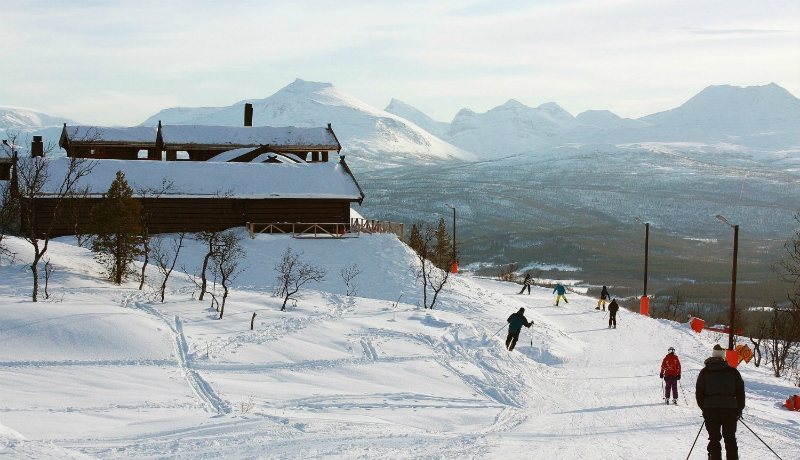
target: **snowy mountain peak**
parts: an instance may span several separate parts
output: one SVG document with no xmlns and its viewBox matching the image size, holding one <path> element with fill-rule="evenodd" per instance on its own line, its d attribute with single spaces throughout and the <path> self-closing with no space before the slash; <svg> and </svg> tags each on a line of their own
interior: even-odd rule
<svg viewBox="0 0 800 460">
<path fill-rule="evenodd" d="M 283 91 L 295 93 L 314 92 L 333 87 L 333 83 L 322 82 L 318 82 L 308 81 L 297 78 L 294 82 L 288 85 L 281 90 Z"/>
<path fill-rule="evenodd" d="M 540 105 L 537 109 L 541 111 L 546 113 L 554 119 L 561 120 L 566 120 L 571 121 L 575 118 L 568 112 L 560 106 L 554 102 L 549 102 Z"/>
<path fill-rule="evenodd" d="M 727 85 L 708 86 L 681 106 L 687 108 L 703 110 L 731 110 L 758 112 L 763 111 L 773 111 L 777 107 L 800 107 L 800 100 L 783 88 L 774 83 L 762 86 L 739 87 Z"/>
<path fill-rule="evenodd" d="M 387 112 L 401 117 L 412 122 L 418 126 L 440 138 L 449 130 L 450 126 L 448 123 L 436 121 L 421 111 L 410 105 L 402 101 L 392 98 L 389 104 L 384 110 Z"/>
<path fill-rule="evenodd" d="M 509 99 L 507 102 L 496 108 L 497 109 L 519 108 L 523 108 L 527 109 L 531 108 L 514 99 Z"/>
<path fill-rule="evenodd" d="M 473 155 L 449 144 L 414 123 L 399 116 L 374 107 L 340 90 L 330 83 L 314 82 L 297 79 L 267 98 L 242 101 L 227 107 L 190 109 L 178 108 L 164 110 L 146 120 L 143 125 L 155 125 L 160 118 L 162 123 L 234 126 L 241 126 L 243 122 L 243 106 L 245 102 L 253 103 L 253 126 L 282 126 L 315 127 L 332 125 L 343 148 L 342 153 L 347 155 L 348 161 L 361 168 L 373 166 L 377 167 L 408 162 L 423 164 L 451 158 L 472 159 Z"/>
<path fill-rule="evenodd" d="M 752 146 L 781 145 L 791 148 L 800 142 L 800 100 L 778 85 L 773 83 L 763 86 L 738 87 L 729 85 L 709 86 L 677 108 L 640 118 L 658 129 L 662 139 L 670 138 L 684 140 L 735 139 L 739 142 Z"/>
<path fill-rule="evenodd" d="M 393 98 L 392 98 L 389 104 L 384 110 L 389 111 L 389 109 L 402 109 L 413 108 L 413 107 L 406 103 L 397 99 Z"/>
<path fill-rule="evenodd" d="M 575 124 L 574 117 L 555 103 L 550 102 L 534 108 L 525 105 L 511 98 L 508 102 L 479 115 L 468 109 L 462 109 L 455 117 L 445 139 L 455 145 L 468 150 L 473 151 L 486 158 L 495 158 L 529 151 L 558 142 L 564 134 Z"/>
<path fill-rule="evenodd" d="M 472 110 L 468 108 L 463 108 L 458 112 L 454 118 L 455 122 L 455 118 L 464 117 L 471 117 L 475 115 L 476 113 Z"/>
</svg>

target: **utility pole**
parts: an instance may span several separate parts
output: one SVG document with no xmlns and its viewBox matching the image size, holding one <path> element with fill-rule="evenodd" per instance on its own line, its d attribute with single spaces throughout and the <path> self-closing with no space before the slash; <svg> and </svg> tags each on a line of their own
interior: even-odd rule
<svg viewBox="0 0 800 460">
<path fill-rule="evenodd" d="M 649 315 L 649 299 L 647 296 L 648 268 L 649 248 L 649 229 L 650 223 L 643 222 L 640 218 L 636 217 L 635 220 L 640 223 L 645 225 L 646 229 L 645 243 L 644 262 L 643 296 L 640 299 L 640 314 Z"/>
<path fill-rule="evenodd" d="M 457 264 L 456 233 L 456 208 L 449 204 L 445 205 L 453 210 L 453 238 L 452 261 L 452 272 L 457 274 Z"/>
<path fill-rule="evenodd" d="M 728 350 L 734 350 L 735 320 L 735 299 L 737 270 L 738 248 L 738 241 L 739 225 L 733 225 L 729 223 L 725 217 L 721 215 L 717 215 L 716 218 L 734 229 L 733 263 L 732 272 L 731 295 L 730 305 L 729 332 L 729 341 Z"/>
</svg>

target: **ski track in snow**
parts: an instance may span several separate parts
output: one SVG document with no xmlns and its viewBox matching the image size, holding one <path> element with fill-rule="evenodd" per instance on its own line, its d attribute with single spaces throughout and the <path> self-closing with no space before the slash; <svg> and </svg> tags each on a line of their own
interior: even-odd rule
<svg viewBox="0 0 800 460">
<path fill-rule="evenodd" d="M 187 355 L 188 348 L 181 320 L 178 316 L 170 316 L 163 313 L 151 306 L 136 300 L 131 295 L 125 295 L 121 300 L 121 306 L 140 309 L 156 317 L 165 323 L 168 327 L 173 340 L 173 347 L 179 369 L 193 392 L 207 412 L 218 413 L 229 413 L 231 409 L 229 403 L 222 400 L 214 391 L 211 385 L 203 379 L 198 372 L 190 367 Z"/>
<path fill-rule="evenodd" d="M 508 294 L 516 285 L 456 276 L 434 310 L 424 310 L 409 304 L 314 291 L 286 313 L 273 312 L 274 302 L 264 288 L 240 288 L 231 295 L 225 321 L 214 320 L 215 313 L 194 301 L 146 302 L 140 292 L 116 288 L 110 296 L 114 304 L 143 313 L 165 327 L 174 359 L 33 359 L 26 361 L 1 360 L 0 367 L 7 370 L 35 368 L 173 368 L 179 388 L 189 387 L 192 394 L 181 400 L 152 402 L 142 398 L 130 402 L 70 404 L 68 395 L 56 405 L 38 404 L 22 409 L 0 407 L 0 421 L 10 427 L 6 434 L 0 424 L 0 457 L 23 458 L 512 458 L 588 459 L 684 458 L 702 420 L 694 402 L 694 382 L 712 341 L 689 330 L 686 326 L 619 311 L 617 330 L 607 328 L 608 317 L 594 309 L 597 300 L 569 293 L 570 303 L 555 307 L 549 290 L 536 287 L 530 295 Z M 785 458 L 799 448 L 797 423 L 774 407 L 789 389 L 776 380 L 752 378 L 745 376 L 749 399 L 744 421 Z M 27 411 L 41 419 L 99 414 L 100 420 L 125 419 L 118 429 L 95 430 L 96 434 L 54 435 L 52 439 L 24 439 L 4 419 Z M 658 368 L 667 346 L 678 346 L 684 370 L 679 392 L 679 406 L 664 406 Z M 514 352 L 505 351 L 506 317 L 523 305 L 534 326 L 523 330 Z M 768 458 L 771 454 L 741 425 L 738 432 L 741 458 Z M 109 296 L 101 288 L 71 288 L 72 295 Z M 245 412 L 234 402 L 248 394 L 255 395 L 253 410 Z M 231 325 L 249 325 L 251 310 L 259 311 L 256 330 L 243 330 Z M 692 459 L 705 455 L 705 433 L 700 436 Z M 167 298 L 189 298 L 190 288 L 174 289 Z"/>
</svg>

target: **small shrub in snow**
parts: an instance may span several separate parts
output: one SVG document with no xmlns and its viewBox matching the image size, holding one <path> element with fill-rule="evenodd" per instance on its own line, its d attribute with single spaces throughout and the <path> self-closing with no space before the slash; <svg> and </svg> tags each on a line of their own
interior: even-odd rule
<svg viewBox="0 0 800 460">
<path fill-rule="evenodd" d="M 298 294 L 302 286 L 310 282 L 319 282 L 323 280 L 326 273 L 324 269 L 301 261 L 300 255 L 293 252 L 291 247 L 287 247 L 281 259 L 274 269 L 279 273 L 276 279 L 275 296 L 284 298 L 281 311 L 285 311 L 288 300 L 300 298 Z"/>
<path fill-rule="evenodd" d="M 341 268 L 339 272 L 340 276 L 345 283 L 346 291 L 346 296 L 350 296 L 356 294 L 360 286 L 353 281 L 361 272 L 356 263 L 354 263 L 351 267 L 347 267 Z"/>
</svg>

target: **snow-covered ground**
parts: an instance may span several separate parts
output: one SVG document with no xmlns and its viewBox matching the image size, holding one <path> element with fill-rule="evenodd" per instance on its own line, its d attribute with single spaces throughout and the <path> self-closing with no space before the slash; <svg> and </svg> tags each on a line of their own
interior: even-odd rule
<svg viewBox="0 0 800 460">
<path fill-rule="evenodd" d="M 287 236 L 258 235 L 245 241 L 248 268 L 229 297 L 223 321 L 207 302 L 196 301 L 191 283 L 181 273 L 172 273 L 165 304 L 149 300 L 133 281 L 118 287 L 103 280 L 90 252 L 65 239 L 52 243 L 48 254 L 56 270 L 49 281 L 50 300 L 31 303 L 27 245 L 13 238 L 5 241 L 18 255 L 14 263 L 3 257 L 0 271 L 0 458 L 433 458 L 642 459 L 685 458 L 703 419 L 693 402 L 695 377 L 718 337 L 695 333 L 686 325 L 620 311 L 617 330 L 608 330 L 603 312 L 594 310 L 596 299 L 571 294 L 568 303 L 555 308 L 550 290 L 535 287 L 531 295 L 518 295 L 519 285 L 455 275 L 432 311 L 420 307 L 421 292 L 410 268 L 413 254 L 392 235 L 377 235 L 341 240 L 293 239 Z M 800 458 L 800 414 L 781 408 L 783 400 L 797 391 L 789 382 L 770 377 L 769 369 L 740 366 L 748 390 L 744 421 L 785 459 Z M 309 287 L 304 298 L 280 313 L 280 300 L 271 295 L 277 261 L 287 246 L 328 271 L 324 282 Z M 676 347 L 684 368 L 679 406 L 661 405 L 660 363 L 669 346 Z M 522 306 L 536 326 L 524 330 L 515 352 L 503 349 L 506 317 Z M 773 455 L 741 424 L 738 435 L 742 459 L 767 459 Z M 339 270 L 357 264 L 358 295 L 347 298 Z M 192 241 L 180 261 L 190 272 L 201 264 L 202 248 Z M 691 458 L 705 458 L 705 434 L 701 436 Z M 255 330 L 249 328 L 255 311 Z"/>
</svg>

